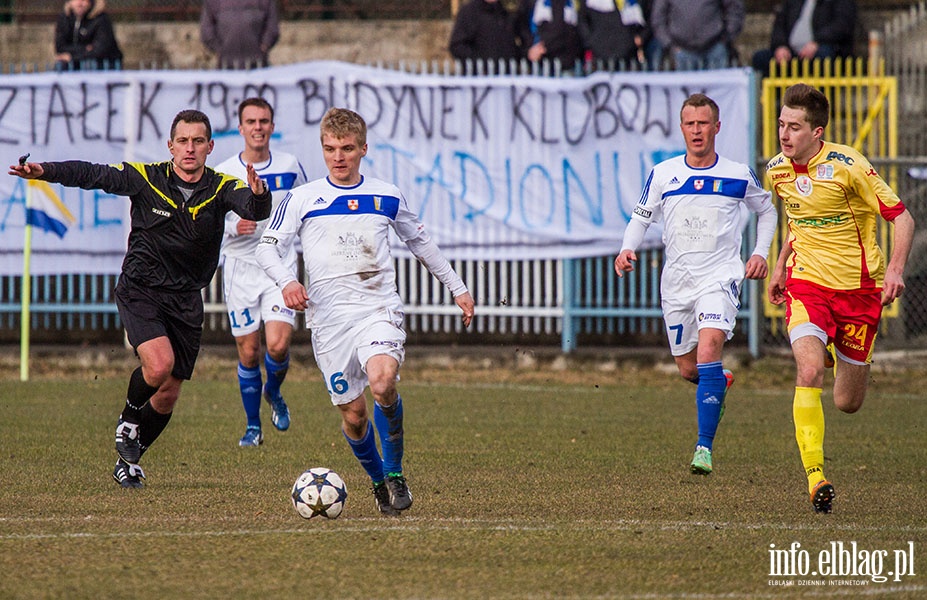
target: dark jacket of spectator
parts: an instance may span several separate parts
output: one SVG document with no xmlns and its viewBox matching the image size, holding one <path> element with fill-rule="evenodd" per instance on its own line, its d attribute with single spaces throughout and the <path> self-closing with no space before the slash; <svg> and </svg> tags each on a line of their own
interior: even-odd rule
<svg viewBox="0 0 927 600">
<path fill-rule="evenodd" d="M 590 0 L 583 0 L 580 11 L 579 22 L 579 32 L 584 47 L 590 51 L 592 60 L 600 61 L 636 61 L 639 47 L 637 41 L 641 41 L 642 46 L 646 28 L 642 23 L 625 23 L 613 0 L 600 1 Z M 643 9 L 640 16 L 643 20 Z"/>
<path fill-rule="evenodd" d="M 276 0 L 203 0 L 200 24 L 201 40 L 206 47 L 217 55 L 219 66 L 223 68 L 247 68 L 267 66 L 269 52 L 279 39 L 279 22 L 276 4 Z"/>
<path fill-rule="evenodd" d="M 56 20 L 55 36 L 56 69 L 61 70 L 96 69 L 113 69 L 120 68 L 123 55 L 116 40 L 112 23 L 105 11 L 105 0 L 91 0 L 89 9 L 85 15 L 81 16 L 74 11 L 70 1 L 66 3 L 63 11 Z"/>
<path fill-rule="evenodd" d="M 745 8 L 742 0 L 655 0 L 651 17 L 654 33 L 664 48 L 680 48 L 694 52 L 701 52 L 720 42 L 730 46 L 740 33 L 745 23 Z"/>
<path fill-rule="evenodd" d="M 817 0 L 812 16 L 812 40 L 820 45 L 830 45 L 838 57 L 847 57 L 852 55 L 856 23 L 857 9 L 855 0 Z M 770 50 L 774 52 L 777 47 L 789 47 L 789 41 L 792 30 L 799 17 L 805 0 L 785 0 L 780 6 L 776 13 L 771 36 Z M 797 55 L 799 48 L 792 48 L 792 53 Z"/>
<path fill-rule="evenodd" d="M 449 42 L 449 51 L 454 58 L 459 60 L 474 59 L 492 60 L 505 59 L 517 59 L 524 56 L 517 33 L 515 14 L 510 13 L 499 0 L 471 0 L 461 6 L 455 19 Z"/>
<path fill-rule="evenodd" d="M 577 61 L 582 59 L 583 49 L 578 30 L 578 13 L 576 0 L 520 0 L 518 23 L 522 29 L 522 37 L 532 41 L 526 55 L 531 60 L 548 60 L 560 63 L 564 69 L 571 69 Z"/>
</svg>

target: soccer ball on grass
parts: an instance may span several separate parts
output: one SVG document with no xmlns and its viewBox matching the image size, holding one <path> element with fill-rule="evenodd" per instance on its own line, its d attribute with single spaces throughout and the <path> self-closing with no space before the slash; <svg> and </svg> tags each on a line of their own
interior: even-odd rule
<svg viewBox="0 0 927 600">
<path fill-rule="evenodd" d="M 337 473 L 327 468 L 316 467 L 306 470 L 297 479 L 292 490 L 291 497 L 295 510 L 304 518 L 309 519 L 319 516 L 331 519 L 337 518 L 342 512 L 347 495 L 345 483 Z"/>
</svg>

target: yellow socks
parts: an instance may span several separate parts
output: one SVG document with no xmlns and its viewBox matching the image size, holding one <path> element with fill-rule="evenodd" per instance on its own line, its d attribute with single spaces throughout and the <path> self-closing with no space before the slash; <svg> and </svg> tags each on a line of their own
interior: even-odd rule
<svg viewBox="0 0 927 600">
<path fill-rule="evenodd" d="M 809 485 L 809 493 L 818 482 L 824 480 L 823 467 L 824 460 L 823 443 L 825 426 L 823 410 L 821 400 L 822 388 L 796 387 L 793 403 L 793 416 L 796 438 Z"/>
</svg>

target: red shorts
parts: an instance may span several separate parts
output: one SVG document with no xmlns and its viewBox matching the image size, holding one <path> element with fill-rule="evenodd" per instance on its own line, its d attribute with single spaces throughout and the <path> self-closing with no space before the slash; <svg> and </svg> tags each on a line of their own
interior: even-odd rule
<svg viewBox="0 0 927 600">
<path fill-rule="evenodd" d="M 882 311 L 881 298 L 881 289 L 851 292 L 831 290 L 806 281 L 798 280 L 790 280 L 786 287 L 787 303 L 786 318 L 789 331 L 802 324 L 811 323 L 821 328 L 826 334 L 829 342 L 833 342 L 838 352 L 847 358 L 866 364 L 871 362 L 872 352 Z"/>
</svg>

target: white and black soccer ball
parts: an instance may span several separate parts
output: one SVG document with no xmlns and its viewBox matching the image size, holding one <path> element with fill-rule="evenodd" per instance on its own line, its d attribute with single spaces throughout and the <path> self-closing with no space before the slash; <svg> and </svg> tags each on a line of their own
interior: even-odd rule
<svg viewBox="0 0 927 600">
<path fill-rule="evenodd" d="M 347 496 L 347 491 L 345 483 L 337 473 L 327 468 L 318 467 L 306 470 L 297 479 L 292 490 L 291 497 L 294 508 L 303 518 L 310 519 L 319 516 L 331 519 L 337 518 L 342 512 Z"/>
</svg>

